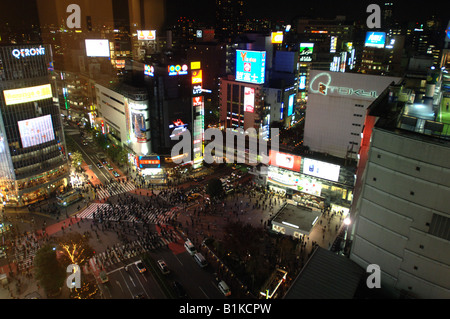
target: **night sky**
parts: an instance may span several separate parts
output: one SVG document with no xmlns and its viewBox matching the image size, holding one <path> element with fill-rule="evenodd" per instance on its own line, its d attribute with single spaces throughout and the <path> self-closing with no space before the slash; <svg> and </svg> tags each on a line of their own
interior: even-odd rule
<svg viewBox="0 0 450 319">
<path fill-rule="evenodd" d="M 245 5 L 244 12 L 247 18 L 271 18 L 289 23 L 295 16 L 303 16 L 333 18 L 337 15 L 346 15 L 350 21 L 359 19 L 363 21 L 367 18 L 366 8 L 369 3 L 382 4 L 386 1 L 362 0 L 275 0 L 271 1 L 263 0 L 244 0 Z M 416 20 L 421 18 L 425 19 L 434 14 L 442 18 L 445 28 L 450 18 L 450 1 L 391 0 L 395 6 L 394 16 L 400 20 Z M 215 14 L 215 0 L 167 0 L 167 19 L 169 23 L 175 22 L 178 17 L 183 16 L 204 22 L 208 25 L 213 25 Z M 37 11 L 35 0 L 0 0 L 0 24 L 7 22 L 11 25 L 24 25 L 38 22 Z"/>
</svg>

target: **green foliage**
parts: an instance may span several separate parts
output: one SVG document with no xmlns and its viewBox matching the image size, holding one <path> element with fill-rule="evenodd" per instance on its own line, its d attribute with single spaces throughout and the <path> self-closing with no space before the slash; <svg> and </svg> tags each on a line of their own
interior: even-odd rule
<svg viewBox="0 0 450 319">
<path fill-rule="evenodd" d="M 34 260 L 35 276 L 46 292 L 48 294 L 55 294 L 59 292 L 64 283 L 66 279 L 66 270 L 62 264 L 57 260 L 56 251 L 52 249 L 56 246 L 51 244 L 47 244 L 38 250 Z"/>
<path fill-rule="evenodd" d="M 207 185 L 206 189 L 206 193 L 212 197 L 213 198 L 219 198 L 223 196 L 224 195 L 224 191 L 222 183 L 219 178 L 212 178 L 214 179 L 210 179 Z"/>
<path fill-rule="evenodd" d="M 84 160 L 82 155 L 81 152 L 77 151 L 73 151 L 70 156 L 71 158 L 71 162 L 72 166 L 77 168 L 81 167 L 81 163 L 82 164 Z"/>
</svg>

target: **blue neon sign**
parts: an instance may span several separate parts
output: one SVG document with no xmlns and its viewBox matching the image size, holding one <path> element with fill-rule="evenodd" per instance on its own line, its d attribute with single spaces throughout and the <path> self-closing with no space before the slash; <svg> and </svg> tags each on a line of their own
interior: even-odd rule
<svg viewBox="0 0 450 319">
<path fill-rule="evenodd" d="M 256 84 L 263 84 L 265 80 L 265 73 L 266 53 L 267 52 L 263 51 L 236 50 L 236 81 L 239 81 Z"/>
<path fill-rule="evenodd" d="M 368 32 L 366 33 L 365 46 L 370 47 L 380 48 L 384 48 L 385 44 L 386 37 L 386 33 L 384 32 Z"/>
</svg>

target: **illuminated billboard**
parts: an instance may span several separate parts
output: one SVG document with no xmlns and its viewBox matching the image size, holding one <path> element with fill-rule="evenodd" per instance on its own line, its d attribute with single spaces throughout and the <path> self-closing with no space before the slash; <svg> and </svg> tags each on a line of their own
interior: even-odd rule
<svg viewBox="0 0 450 319">
<path fill-rule="evenodd" d="M 266 51 L 256 51 L 240 50 L 236 50 L 236 81 L 239 81 L 257 84 L 263 84 L 265 80 L 265 75 Z"/>
<path fill-rule="evenodd" d="M 190 63 L 191 70 L 197 70 L 201 68 L 201 62 L 199 61 L 195 61 Z"/>
<path fill-rule="evenodd" d="M 125 60 L 116 60 L 115 62 L 116 68 L 125 68 Z"/>
<path fill-rule="evenodd" d="M 300 90 L 304 90 L 306 87 L 306 75 L 301 75 L 299 78 L 299 88 Z"/>
<path fill-rule="evenodd" d="M 169 65 L 168 68 L 168 72 L 169 76 L 184 75 L 188 74 L 188 67 L 185 63 L 184 65 Z"/>
<path fill-rule="evenodd" d="M 203 104 L 203 96 L 196 96 L 198 97 L 193 97 L 192 102 L 193 102 L 193 106 L 202 106 Z"/>
<path fill-rule="evenodd" d="M 110 51 L 109 40 L 105 39 L 85 39 L 86 53 L 87 57 L 110 57 Z"/>
<path fill-rule="evenodd" d="M 314 47 L 314 43 L 300 43 L 299 57 L 299 61 L 302 62 L 311 62 L 312 60 L 312 56 Z"/>
<path fill-rule="evenodd" d="M 301 175 L 300 173 L 283 171 L 275 167 L 269 167 L 268 172 L 267 178 L 270 183 L 306 193 L 318 196 L 321 196 L 322 184 L 316 180 Z"/>
<path fill-rule="evenodd" d="M 324 162 L 306 158 L 304 158 L 303 169 L 302 173 L 305 174 L 337 182 L 339 178 L 340 166 Z"/>
<path fill-rule="evenodd" d="M 196 71 L 192 71 L 192 84 L 201 84 L 202 82 L 202 70 L 194 70 Z"/>
<path fill-rule="evenodd" d="M 155 40 L 156 38 L 156 30 L 137 30 L 137 34 L 138 40 Z"/>
<path fill-rule="evenodd" d="M 51 141 L 55 139 L 51 116 L 52 115 L 47 115 L 39 117 L 20 121 L 18 123 L 19 131 L 23 148 L 25 148 Z"/>
<path fill-rule="evenodd" d="M 337 37 L 335 36 L 331 36 L 330 43 L 330 53 L 334 53 L 336 52 L 337 44 Z"/>
<path fill-rule="evenodd" d="M 52 98 L 52 90 L 50 84 L 41 85 L 17 89 L 5 90 L 3 92 L 5 100 L 6 105 L 13 105 L 23 103 L 31 102 L 45 99 Z"/>
<path fill-rule="evenodd" d="M 283 43 L 283 33 L 282 31 L 278 31 L 276 32 L 272 32 L 271 35 L 271 43 L 274 44 L 279 44 Z"/>
<path fill-rule="evenodd" d="M 246 87 L 244 89 L 244 111 L 253 113 L 254 111 L 255 92 L 255 90 L 254 88 Z"/>
<path fill-rule="evenodd" d="M 299 156 L 288 154 L 270 150 L 269 158 L 270 160 L 269 165 L 277 166 L 278 167 L 285 168 L 290 170 L 299 172 L 301 167 L 301 157 Z"/>
<path fill-rule="evenodd" d="M 144 75 L 151 76 L 153 77 L 154 75 L 154 67 L 150 65 L 144 64 Z"/>
<path fill-rule="evenodd" d="M 149 168 L 159 168 L 161 167 L 161 163 L 160 156 L 139 156 L 137 160 L 137 165 L 138 163 L 139 168 L 144 168 L 142 169 Z"/>
<path fill-rule="evenodd" d="M 385 44 L 386 37 L 386 33 L 384 32 L 367 32 L 366 34 L 365 45 L 366 47 L 383 48 L 384 48 Z"/>
<path fill-rule="evenodd" d="M 291 94 L 289 97 L 288 104 L 288 112 L 287 116 L 291 116 L 293 112 L 294 108 L 294 102 L 295 94 Z"/>
</svg>

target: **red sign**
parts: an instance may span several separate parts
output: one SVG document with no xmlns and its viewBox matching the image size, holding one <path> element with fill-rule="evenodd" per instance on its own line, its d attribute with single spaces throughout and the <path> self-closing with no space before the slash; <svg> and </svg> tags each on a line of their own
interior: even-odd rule
<svg viewBox="0 0 450 319">
<path fill-rule="evenodd" d="M 203 100 L 203 96 L 199 96 L 197 97 L 193 97 L 193 106 L 202 106 Z"/>
<path fill-rule="evenodd" d="M 289 169 L 290 170 L 299 172 L 301 167 L 301 157 L 299 156 L 279 152 L 270 150 L 269 160 L 270 159 L 269 165 L 277 166 L 283 168 Z"/>
</svg>

